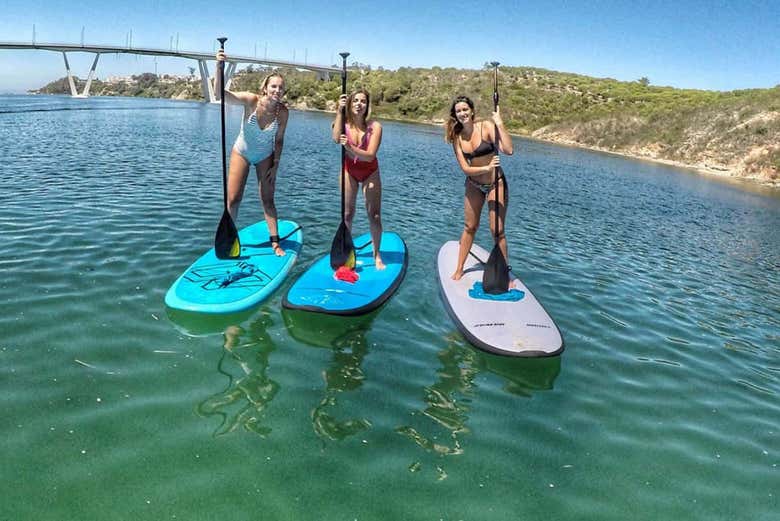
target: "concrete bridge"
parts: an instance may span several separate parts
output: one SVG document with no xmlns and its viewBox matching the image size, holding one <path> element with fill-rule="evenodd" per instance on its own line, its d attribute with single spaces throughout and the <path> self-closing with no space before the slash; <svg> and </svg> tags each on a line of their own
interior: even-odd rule
<svg viewBox="0 0 780 521">
<path fill-rule="evenodd" d="M 89 45 L 54 43 L 44 43 L 0 42 L 0 49 L 27 50 L 35 49 L 62 53 L 69 83 L 72 97 L 83 98 L 88 97 L 90 88 L 101 54 L 129 54 L 185 58 L 197 61 L 198 63 L 204 100 L 215 103 L 215 94 L 208 67 L 208 61 L 216 61 L 213 53 L 209 53 L 134 47 L 130 46 Z M 340 69 L 332 67 L 278 60 L 261 59 L 250 57 L 229 55 L 225 69 L 225 84 L 228 89 L 235 72 L 237 65 L 243 63 L 260 65 L 273 68 L 285 67 L 311 71 L 316 73 L 319 79 L 329 79 L 331 73 L 341 73 Z M 68 60 L 68 52 L 79 52 L 94 53 L 95 57 L 88 75 L 85 86 L 81 93 L 77 91 Z"/>
</svg>

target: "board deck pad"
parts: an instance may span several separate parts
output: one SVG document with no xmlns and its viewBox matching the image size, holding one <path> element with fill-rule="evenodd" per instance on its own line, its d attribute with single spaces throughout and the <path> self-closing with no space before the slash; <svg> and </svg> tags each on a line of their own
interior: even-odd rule
<svg viewBox="0 0 780 521">
<path fill-rule="evenodd" d="M 270 243 L 267 222 L 260 221 L 239 231 L 241 246 L 240 256 L 234 259 L 219 260 L 213 248 L 198 259 L 175 281 L 166 294 L 165 303 L 170 309 L 207 313 L 237 313 L 260 303 L 279 287 L 299 256 L 303 243 L 303 232 L 295 222 L 280 220 L 277 225 L 280 238 L 293 233 L 279 244 L 286 252 L 286 256 L 276 256 Z"/>
<path fill-rule="evenodd" d="M 510 284 L 514 283 L 514 288 L 510 291 L 511 299 L 486 299 L 479 293 L 485 266 L 470 254 L 464 265 L 464 276 L 457 281 L 451 279 L 457 263 L 459 245 L 458 241 L 449 241 L 440 248 L 437 257 L 437 271 L 442 298 L 446 307 L 459 329 L 474 346 L 492 353 L 513 356 L 536 357 L 557 355 L 564 350 L 563 339 L 557 326 L 538 300 L 514 273 L 510 272 Z M 478 258 L 486 261 L 489 253 L 477 245 L 473 245 L 471 251 Z"/>
<path fill-rule="evenodd" d="M 329 253 L 319 259 L 292 285 L 283 299 L 282 304 L 286 308 L 338 315 L 361 315 L 376 309 L 392 296 L 404 278 L 408 262 L 407 248 L 401 237 L 394 232 L 383 232 L 380 249 L 382 259 L 386 266 L 386 270 L 377 270 L 374 264 L 373 247 L 370 241 L 370 234 L 364 234 L 354 239 L 356 247 L 356 272 L 360 279 L 353 283 L 335 279 Z"/>
</svg>

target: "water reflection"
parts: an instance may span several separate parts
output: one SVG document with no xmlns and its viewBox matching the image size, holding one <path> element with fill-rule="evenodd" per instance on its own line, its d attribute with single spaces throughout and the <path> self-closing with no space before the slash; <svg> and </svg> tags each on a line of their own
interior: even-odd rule
<svg viewBox="0 0 780 521">
<path fill-rule="evenodd" d="M 341 441 L 371 427 L 370 421 L 365 418 L 355 418 L 339 419 L 337 415 L 338 407 L 338 397 L 340 393 L 354 391 L 361 387 L 365 378 L 362 368 L 363 359 L 368 353 L 368 344 L 366 334 L 378 312 L 358 317 L 339 317 L 284 309 L 282 315 L 288 331 L 292 337 L 307 345 L 330 349 L 332 353 L 331 363 L 323 372 L 325 387 L 323 398 L 311 413 L 312 423 L 315 433 L 323 440 Z"/>
<path fill-rule="evenodd" d="M 511 394 L 530 398 L 534 392 L 549 390 L 553 389 L 554 382 L 560 372 L 561 362 L 561 356 L 533 358 L 505 357 L 474 350 L 476 354 L 476 366 L 478 370 L 490 373 L 500 377 L 503 384 L 503 390 Z"/>
<path fill-rule="evenodd" d="M 257 312 L 257 308 L 251 308 L 243 312 L 228 314 L 210 314 L 191 312 L 173 309 L 166 306 L 166 313 L 170 321 L 178 331 L 188 336 L 206 336 L 221 333 L 225 333 L 230 327 L 244 322 Z"/>
<path fill-rule="evenodd" d="M 503 383 L 502 390 L 515 396 L 530 397 L 534 392 L 552 389 L 554 381 L 560 371 L 560 357 L 528 358 L 501 357 L 477 350 L 465 343 L 458 334 L 449 338 L 447 347 L 436 354 L 441 367 L 436 371 L 437 381 L 424 388 L 425 407 L 413 413 L 414 417 L 420 418 L 420 414 L 433 422 L 420 422 L 417 426 L 406 425 L 396 428 L 397 433 L 407 438 L 426 451 L 441 456 L 455 456 L 464 453 L 463 438 L 469 431 L 467 424 L 471 407 L 479 388 L 474 379 L 482 372 L 498 375 Z M 439 479 L 446 479 L 446 473 L 441 465 L 436 465 Z M 412 472 L 419 471 L 422 465 L 418 460 L 409 467 Z"/>
<path fill-rule="evenodd" d="M 438 352 L 437 357 L 441 366 L 436 372 L 437 380 L 431 385 L 424 388 L 424 398 L 426 406 L 420 412 L 437 426 L 442 427 L 446 433 L 447 442 L 438 441 L 439 436 L 435 434 L 427 434 L 423 432 L 430 429 L 430 424 L 416 428 L 409 425 L 398 427 L 395 431 L 408 438 L 427 451 L 431 451 L 441 455 L 461 455 L 463 451 L 459 437 L 469 432 L 466 423 L 468 419 L 469 403 L 475 389 L 474 379 L 478 373 L 475 362 L 478 355 L 477 351 L 460 342 L 450 340 L 448 347 Z"/>
<path fill-rule="evenodd" d="M 217 371 L 227 377 L 227 384 L 224 389 L 209 397 L 198 405 L 197 412 L 204 417 L 218 416 L 222 422 L 214 431 L 215 437 L 227 434 L 241 428 L 265 437 L 273 430 L 262 423 L 265 410 L 276 395 L 280 387 L 277 382 L 268 377 L 267 372 L 270 355 L 276 348 L 266 331 L 273 324 L 269 315 L 263 314 L 246 329 L 237 325 L 230 325 L 224 331 L 223 353 L 217 365 Z M 231 371 L 237 372 L 239 376 L 234 376 Z"/>
</svg>

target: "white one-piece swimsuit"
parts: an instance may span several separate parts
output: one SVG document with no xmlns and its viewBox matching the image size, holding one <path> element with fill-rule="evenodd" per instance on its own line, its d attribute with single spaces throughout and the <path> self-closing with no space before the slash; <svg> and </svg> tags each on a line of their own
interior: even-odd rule
<svg viewBox="0 0 780 521">
<path fill-rule="evenodd" d="M 256 111 L 253 111 L 248 118 L 242 117 L 242 122 L 240 131 L 233 148 L 252 165 L 256 164 L 270 156 L 274 151 L 275 140 L 278 127 L 278 121 L 276 117 L 266 128 L 261 129 L 257 121 Z"/>
</svg>

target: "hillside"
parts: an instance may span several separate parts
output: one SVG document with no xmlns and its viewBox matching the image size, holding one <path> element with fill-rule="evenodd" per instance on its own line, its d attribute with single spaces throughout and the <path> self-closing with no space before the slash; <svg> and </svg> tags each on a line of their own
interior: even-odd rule
<svg viewBox="0 0 780 521">
<path fill-rule="evenodd" d="M 525 67 L 501 67 L 500 86 L 502 115 L 510 131 L 524 136 L 657 160 L 670 161 L 722 174 L 756 179 L 762 182 L 780 184 L 780 87 L 724 92 L 679 89 L 649 85 L 647 78 L 626 82 Z M 350 87 L 365 86 L 372 94 L 373 113 L 376 117 L 439 124 L 447 118 L 451 99 L 458 94 L 467 94 L 476 102 L 478 114 L 488 117 L 492 106 L 492 69 L 488 66 L 481 70 L 445 68 L 382 70 L 356 64 L 349 79 Z M 340 90 L 340 77 L 335 76 L 329 81 L 318 81 L 312 73 L 283 70 L 288 80 L 287 99 L 294 109 L 333 110 Z M 96 95 L 121 95 L 201 99 L 199 84 L 189 79 L 163 85 L 155 80 L 155 75 L 144 75 L 144 84 L 125 85 L 93 83 L 92 93 Z M 249 68 L 236 75 L 233 90 L 257 90 L 264 73 Z M 64 79 L 42 88 L 40 92 L 67 92 Z"/>
<path fill-rule="evenodd" d="M 150 73 L 145 73 L 140 75 L 135 75 L 123 80 L 110 82 L 93 79 L 90 89 L 90 96 L 122 96 L 156 98 L 202 100 L 200 81 L 197 77 L 183 78 L 170 78 L 166 76 L 160 76 Z M 67 78 L 63 77 L 37 90 L 30 92 L 42 94 L 70 94 L 70 89 Z M 85 80 L 74 77 L 76 87 L 79 92 L 83 91 Z"/>
</svg>

